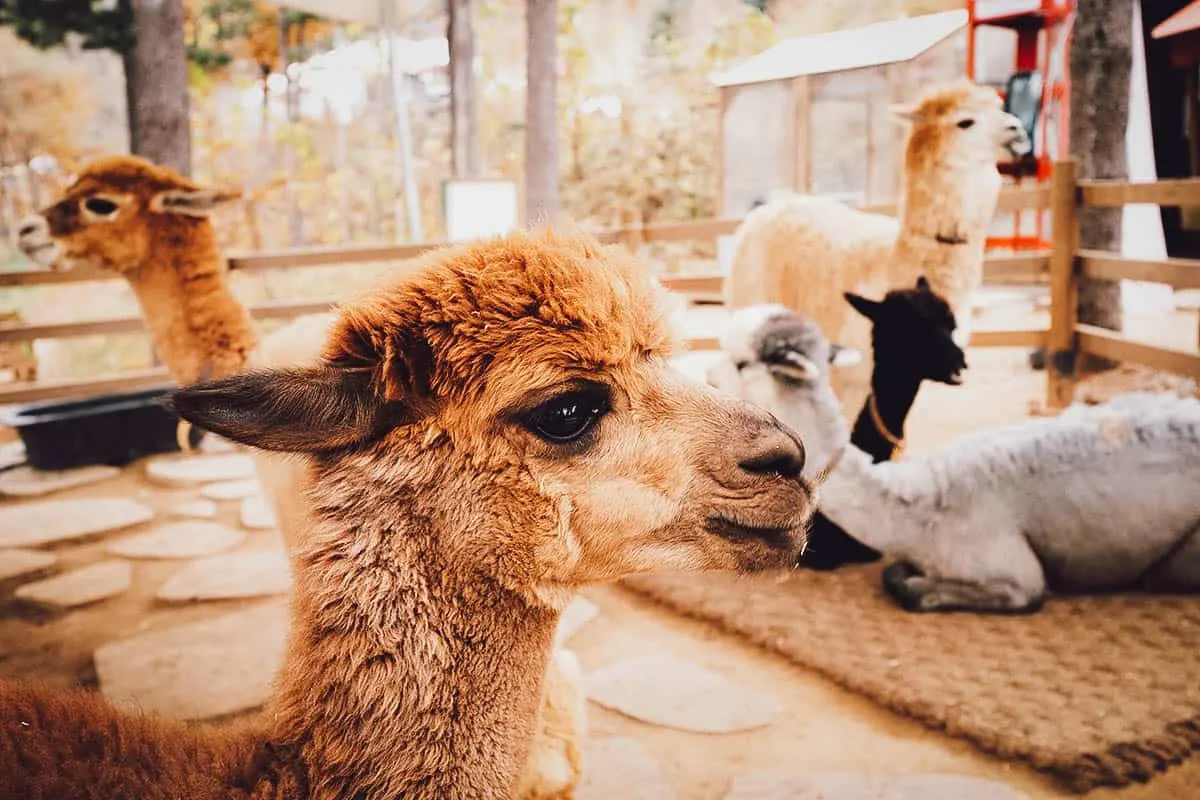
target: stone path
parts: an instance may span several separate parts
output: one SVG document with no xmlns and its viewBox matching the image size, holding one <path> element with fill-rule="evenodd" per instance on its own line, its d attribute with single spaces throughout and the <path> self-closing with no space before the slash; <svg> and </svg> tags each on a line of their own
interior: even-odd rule
<svg viewBox="0 0 1200 800">
<path fill-rule="evenodd" d="M 186 456 L 182 455 L 165 455 L 152 457 L 145 464 L 146 475 L 150 480 L 169 486 L 185 486 L 218 481 L 225 481 L 250 478 L 255 475 L 254 461 L 250 455 L 239 453 L 219 453 Z"/>
<path fill-rule="evenodd" d="M 260 707 L 270 693 L 271 684 L 283 660 L 288 620 L 286 605 L 277 603 L 142 635 L 105 645 L 96 651 L 94 659 L 102 693 L 114 702 L 132 710 L 152 710 L 170 717 L 189 719 L 209 718 Z"/>
<path fill-rule="evenodd" d="M 117 467 L 98 465 L 63 471 L 39 471 L 26 465 L 16 467 L 0 473 L 0 494 L 16 497 L 29 497 L 49 494 L 114 478 L 121 474 L 121 470 Z"/>
<path fill-rule="evenodd" d="M 59 561 L 55 554 L 19 548 L 9 548 L 0 550 L 0 582 L 36 574 L 44 571 L 54 566 Z"/>
<path fill-rule="evenodd" d="M 241 501 L 240 512 L 240 521 L 244 528 L 251 529 L 272 529 L 278 526 L 274 512 L 268 504 L 264 496 L 259 493 L 245 498 Z"/>
<path fill-rule="evenodd" d="M 132 568 L 128 560 L 112 559 L 89 565 L 54 577 L 20 586 L 13 594 L 19 599 L 53 609 L 64 610 L 106 599 L 126 591 L 132 585 Z"/>
<path fill-rule="evenodd" d="M 149 521 L 153 516 L 153 510 L 144 504 L 123 498 L 101 498 L 72 500 L 43 500 L 0 506 L 0 547 L 32 547 L 59 543 L 128 528 Z"/>
<path fill-rule="evenodd" d="M 218 512 L 217 503 L 213 500 L 205 498 L 200 498 L 182 503 L 170 509 L 168 513 L 173 516 L 179 517 L 201 519 L 210 519 L 216 517 Z"/>
<path fill-rule="evenodd" d="M 672 800 L 678 796 L 666 779 L 658 762 L 641 743 L 634 739 L 623 737 L 596 737 L 589 740 L 584 751 L 584 760 L 587 770 L 577 794 L 577 800 Z"/>
<path fill-rule="evenodd" d="M 159 590 L 156 597 L 161 600 L 174 602 L 241 598 L 285 594 L 291 589 L 290 565 L 282 549 L 258 552 L 220 555 L 196 560 L 174 574 Z"/>
<path fill-rule="evenodd" d="M 232 549 L 246 540 L 246 533 L 215 522 L 203 520 L 186 520 L 163 523 L 145 532 L 132 535 L 114 542 L 107 547 L 111 554 L 132 558 L 153 558 L 158 559 L 189 558 L 210 555 Z"/>
<path fill-rule="evenodd" d="M 258 479 L 249 479 L 229 480 L 212 483 L 203 487 L 200 494 L 205 498 L 216 500 L 238 500 L 255 495 L 261 492 L 261 486 Z"/>
<path fill-rule="evenodd" d="M 777 702 L 767 694 L 738 685 L 718 673 L 690 663 L 662 656 L 651 656 L 620 661 L 587 675 L 587 694 L 592 701 L 642 721 L 662 726 L 703 733 L 730 733 L 754 729 L 770 724 L 780 711 Z"/>
</svg>

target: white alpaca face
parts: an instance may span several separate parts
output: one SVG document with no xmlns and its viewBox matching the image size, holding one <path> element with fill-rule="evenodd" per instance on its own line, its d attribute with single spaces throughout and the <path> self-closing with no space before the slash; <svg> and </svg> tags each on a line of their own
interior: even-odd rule
<svg viewBox="0 0 1200 800">
<path fill-rule="evenodd" d="M 991 160 L 997 163 L 1013 162 L 1032 152 L 1032 144 L 1020 120 L 1003 110 L 1000 98 L 989 90 L 976 88 L 969 97 L 961 99 L 957 106 L 946 107 L 945 103 L 929 102 L 915 106 L 892 106 L 892 112 L 896 117 L 911 124 L 913 128 L 911 146 L 934 152 L 941 159 L 963 158 L 972 161 Z"/>
<path fill-rule="evenodd" d="M 1030 152 L 1032 145 L 1019 119 L 1003 111 L 998 105 L 994 108 L 963 111 L 953 116 L 949 124 L 953 125 L 956 137 L 960 140 L 962 149 L 973 154 L 988 154 L 999 163 L 1013 162 Z"/>
</svg>

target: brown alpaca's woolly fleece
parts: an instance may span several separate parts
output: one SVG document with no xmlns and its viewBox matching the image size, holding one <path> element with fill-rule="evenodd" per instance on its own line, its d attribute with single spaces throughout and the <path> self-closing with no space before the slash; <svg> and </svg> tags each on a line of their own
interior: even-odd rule
<svg viewBox="0 0 1200 800">
<path fill-rule="evenodd" d="M 57 693 L 0 680 L 0 798 L 342 800 L 404 797 L 408 800 L 510 800 L 520 788 L 542 720 L 578 719 L 575 694 L 545 684 L 558 621 L 574 590 L 640 573 L 730 570 L 748 573 L 791 566 L 803 546 L 814 490 L 803 478 L 803 443 L 768 413 L 679 376 L 665 360 L 673 340 L 664 290 L 636 261 L 585 236 L 517 235 L 432 252 L 416 273 L 344 306 L 329 330 L 321 363 L 283 369 L 248 371 L 177 391 L 173 405 L 191 423 L 244 445 L 305 455 L 305 535 L 293 555 L 294 581 L 288 653 L 262 724 L 232 728 L 188 727 L 119 713 L 94 696 Z M 576 735 L 569 735 L 540 754 L 557 747 L 566 770 L 577 768 Z M 563 418 L 587 424 L 561 436 Z"/>
<path fill-rule="evenodd" d="M 218 207 L 236 199 L 237 193 L 203 188 L 169 169 L 133 156 L 110 156 L 90 162 L 56 202 L 42 212 L 50 236 L 60 249 L 59 267 L 92 269 L 122 274 L 136 293 L 156 350 L 176 381 L 184 385 L 201 378 L 222 377 L 243 367 L 257 340 L 247 310 L 232 296 L 228 265 L 219 251 L 216 234 L 208 215 Z M 94 197 L 115 204 L 119 209 L 108 219 L 88 213 L 86 202 Z"/>
<path fill-rule="evenodd" d="M 90 162 L 64 194 L 43 212 L 45 237 L 24 242 L 36 254 L 57 247 L 59 268 L 93 268 L 125 277 L 138 297 L 157 350 L 175 378 L 185 385 L 201 377 L 220 378 L 239 372 L 249 363 L 257 367 L 291 367 L 317 364 L 336 313 L 300 317 L 267 337 L 257 349 L 247 311 L 233 294 L 226 265 L 217 248 L 210 212 L 236 198 L 236 193 L 199 186 L 176 173 L 136 157 L 112 156 Z M 578 754 L 586 718 L 581 680 L 569 681 L 560 673 L 570 654 L 561 654 L 550 662 L 548 685 L 552 688 L 543 701 L 543 720 L 530 761 L 533 772 L 526 775 L 522 800 L 549 800 L 570 795 L 581 776 Z M 306 508 L 295 500 L 303 496 L 308 479 L 306 465 L 294 457 L 258 450 L 252 452 L 289 552 L 295 551 L 307 531 Z M 96 200 L 113 204 L 117 211 L 107 216 L 94 214 L 89 207 Z"/>
</svg>

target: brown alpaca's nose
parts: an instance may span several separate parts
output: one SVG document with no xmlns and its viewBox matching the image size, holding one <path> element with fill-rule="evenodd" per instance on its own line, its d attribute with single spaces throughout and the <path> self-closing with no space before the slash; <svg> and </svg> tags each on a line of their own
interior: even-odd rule
<svg viewBox="0 0 1200 800">
<path fill-rule="evenodd" d="M 805 464 L 805 453 L 803 445 L 798 436 L 773 419 L 768 425 L 764 425 L 760 433 L 744 443 L 744 451 L 738 455 L 737 463 L 741 469 L 752 474 L 764 476 L 776 475 L 788 479 L 795 479 L 800 476 Z"/>
<path fill-rule="evenodd" d="M 45 220 L 40 216 L 35 215 L 27 217 L 21 221 L 20 225 L 17 231 L 17 236 L 23 238 L 32 235 L 46 228 Z"/>
</svg>

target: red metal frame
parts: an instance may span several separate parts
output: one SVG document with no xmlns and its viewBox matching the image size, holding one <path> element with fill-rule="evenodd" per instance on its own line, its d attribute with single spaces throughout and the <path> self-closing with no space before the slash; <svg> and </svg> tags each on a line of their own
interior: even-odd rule
<svg viewBox="0 0 1200 800">
<path fill-rule="evenodd" d="M 1069 57 L 1070 33 L 1075 11 L 1075 0 L 967 0 L 968 21 L 967 40 L 967 77 L 975 80 L 976 32 L 979 26 L 1005 27 L 1014 30 L 1017 36 L 1014 58 L 1014 71 L 1036 70 L 1041 73 L 1043 81 L 1041 108 L 1034 136 L 1036 159 L 1036 181 L 1049 181 L 1053 161 L 1060 154 L 1069 153 Z M 1050 246 L 1044 235 L 1044 212 L 1037 212 L 1033 236 L 1021 235 L 1022 212 L 1014 212 L 1014 234 L 1010 237 L 989 237 L 987 247 L 1018 249 L 1038 249 Z M 1058 131 L 1052 146 L 1048 123 L 1053 114 Z M 1000 172 L 1013 175 L 1018 184 L 1024 177 L 1005 164 Z M 1053 52 L 1055 44 L 1061 44 L 1061 56 Z"/>
</svg>

